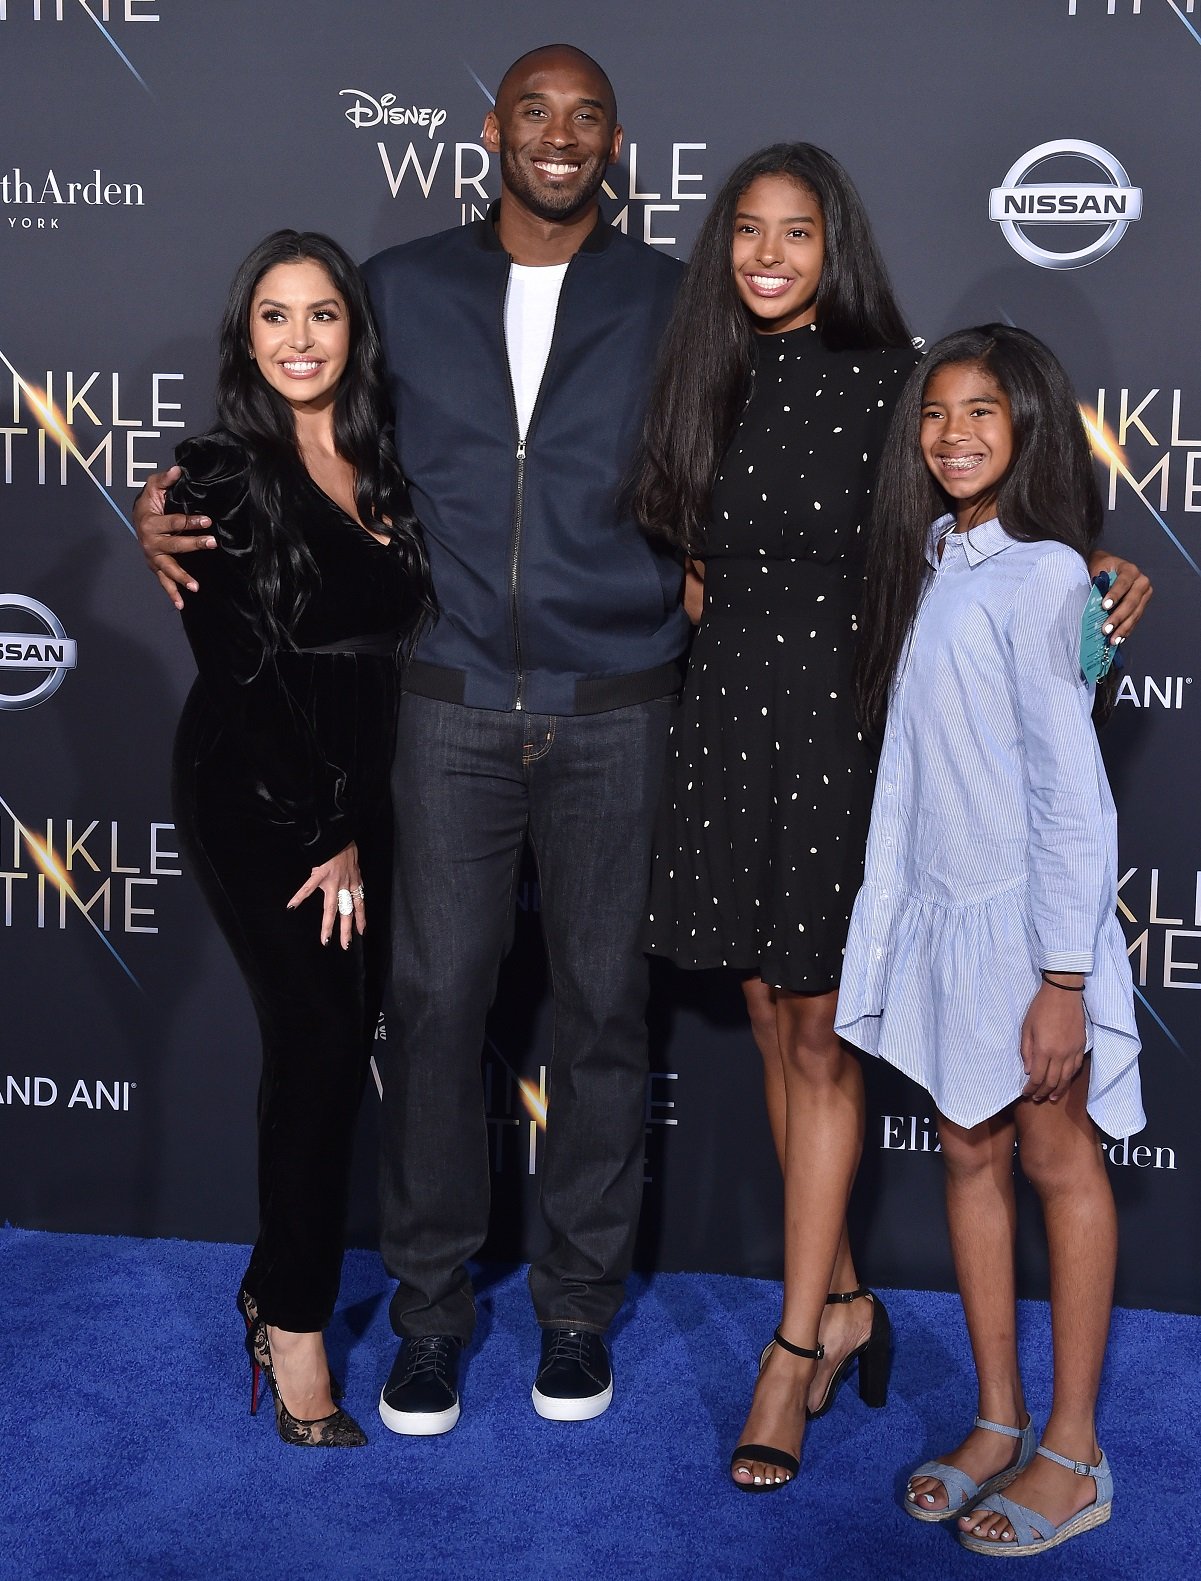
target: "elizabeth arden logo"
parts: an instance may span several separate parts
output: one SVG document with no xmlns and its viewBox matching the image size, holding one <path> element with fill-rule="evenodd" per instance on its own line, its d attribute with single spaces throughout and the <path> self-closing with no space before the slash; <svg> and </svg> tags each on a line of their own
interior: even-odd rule
<svg viewBox="0 0 1201 1581">
<path fill-rule="evenodd" d="M 5 215 L 9 230 L 58 230 L 61 209 L 129 208 L 145 206 L 144 191 L 141 183 L 113 180 L 97 166 L 81 177 L 78 173 L 73 177 L 52 168 L 35 171 L 14 166 L 0 174 L 0 206 L 16 211 Z"/>
</svg>

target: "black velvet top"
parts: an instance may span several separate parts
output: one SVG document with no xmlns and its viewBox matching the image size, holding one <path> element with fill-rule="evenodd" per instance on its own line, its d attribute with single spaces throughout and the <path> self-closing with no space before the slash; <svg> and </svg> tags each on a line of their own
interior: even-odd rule
<svg viewBox="0 0 1201 1581">
<path fill-rule="evenodd" d="M 189 567 L 200 591 L 186 595 L 182 621 L 200 673 L 188 706 L 210 714 L 208 735 L 223 760 L 223 785 L 234 808 L 291 830 L 308 865 L 319 866 L 355 839 L 356 819 L 386 796 L 395 726 L 398 652 L 422 615 L 410 576 L 396 543 L 381 543 L 318 488 L 299 465 L 284 483 L 284 505 L 314 561 L 318 578 L 289 633 L 294 648 L 271 645 L 263 634 L 262 603 L 251 577 L 257 519 L 248 491 L 246 455 L 237 439 L 220 431 L 182 442 L 175 453 L 184 475 L 169 491 L 168 510 L 209 515 L 218 541 L 217 551 L 197 551 Z"/>
</svg>

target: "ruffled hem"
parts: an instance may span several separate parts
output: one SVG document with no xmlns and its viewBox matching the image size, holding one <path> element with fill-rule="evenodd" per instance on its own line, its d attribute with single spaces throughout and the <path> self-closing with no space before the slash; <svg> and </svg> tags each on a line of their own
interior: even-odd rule
<svg viewBox="0 0 1201 1581">
<path fill-rule="evenodd" d="M 857 897 L 851 922 L 835 1029 L 850 1043 L 889 1062 L 927 1090 L 943 1115 L 966 1128 L 981 1123 L 1017 1100 L 1027 1079 L 1020 1057 L 1020 1030 L 1039 983 L 1037 940 L 1028 914 L 1024 884 L 1003 892 L 978 905 L 951 909 L 912 895 L 894 900 L 867 883 Z M 1133 1134 L 1145 1126 L 1138 1065 L 1140 1042 L 1134 1015 L 1130 970 L 1120 926 L 1111 913 L 1097 930 L 1093 971 L 1087 976 L 1084 1001 L 1091 1042 L 1088 1113 L 1100 1130 L 1117 1139 Z"/>
</svg>

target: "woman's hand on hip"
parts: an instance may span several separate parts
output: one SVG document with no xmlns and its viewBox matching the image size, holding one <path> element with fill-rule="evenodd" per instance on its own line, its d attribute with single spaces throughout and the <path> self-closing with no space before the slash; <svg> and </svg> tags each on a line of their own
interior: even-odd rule
<svg viewBox="0 0 1201 1581">
<path fill-rule="evenodd" d="M 1084 1012 L 1081 993 L 1049 985 L 1044 982 L 1031 1001 L 1021 1032 L 1021 1059 L 1028 1078 L 1021 1096 L 1037 1103 L 1045 1101 L 1056 1102 L 1065 1097 L 1072 1081 L 1082 1068 L 1086 1041 Z"/>
<path fill-rule="evenodd" d="M 337 924 L 342 949 L 348 949 L 355 931 L 361 934 L 365 931 L 365 905 L 356 844 L 352 842 L 320 867 L 313 868 L 308 879 L 288 902 L 288 909 L 293 909 L 319 890 L 324 898 L 320 938 L 323 945 L 329 942 Z M 350 897 L 349 911 L 345 901 L 339 906 L 339 894 Z"/>
</svg>

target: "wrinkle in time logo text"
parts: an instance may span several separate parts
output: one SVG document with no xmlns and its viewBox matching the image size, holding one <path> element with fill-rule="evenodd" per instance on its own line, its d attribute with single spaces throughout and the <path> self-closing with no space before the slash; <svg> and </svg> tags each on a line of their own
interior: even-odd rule
<svg viewBox="0 0 1201 1581">
<path fill-rule="evenodd" d="M 1101 16 L 1133 18 L 1141 17 L 1146 11 L 1157 10 L 1164 4 L 1188 25 L 1187 18 L 1195 14 L 1198 0 L 1150 0 L 1150 4 L 1145 7 L 1144 0 L 1067 0 L 1067 12 L 1070 17 Z"/>
<path fill-rule="evenodd" d="M 377 135 L 376 146 L 390 195 L 397 200 L 408 190 L 427 202 L 447 192 L 459 224 L 469 224 L 484 217 L 496 194 L 487 188 L 493 181 L 493 158 L 478 140 L 448 141 L 437 136 L 449 116 L 447 110 L 424 94 L 406 97 L 391 91 L 370 92 L 360 88 L 342 88 L 338 93 L 342 117 L 355 129 L 378 133 L 409 132 L 409 139 L 403 149 Z M 707 150 L 706 142 L 671 142 L 668 155 L 641 150 L 636 138 L 625 143 L 620 164 L 609 171 L 602 192 L 619 206 L 610 223 L 652 246 L 675 247 L 678 238 L 665 232 L 672 214 L 680 213 L 685 203 L 706 201 L 705 175 L 694 167 L 698 156 Z M 475 72 L 468 73 L 491 107 L 492 95 Z"/>
<path fill-rule="evenodd" d="M 48 369 L 41 385 L 34 383 L 0 350 L 0 368 L 8 374 L 7 386 L 0 370 L 0 477 L 5 485 L 34 480 L 38 486 L 64 486 L 81 474 L 94 486 L 130 533 L 133 527 L 113 494 L 114 487 L 140 488 L 147 475 L 161 465 L 164 430 L 184 429 L 185 419 L 171 415 L 182 410 L 182 402 L 170 399 L 185 376 L 179 372 L 153 372 L 138 392 L 119 370 Z"/>
<path fill-rule="evenodd" d="M 123 29 L 126 24 L 158 23 L 162 20 L 161 9 L 166 0 L 0 0 L 0 24 L 47 23 L 57 28 L 74 23 L 92 27 L 110 51 L 147 94 L 152 94 L 149 85 L 117 38 L 114 28 Z"/>
<path fill-rule="evenodd" d="M 1108 510 L 1116 510 L 1120 498 L 1136 498 L 1191 570 L 1201 577 L 1201 565 L 1167 517 L 1170 508 L 1188 514 L 1201 513 L 1201 415 L 1194 406 L 1186 410 L 1184 388 L 1098 388 L 1096 406 L 1082 405 L 1081 411 L 1094 455 L 1108 471 Z"/>
</svg>

